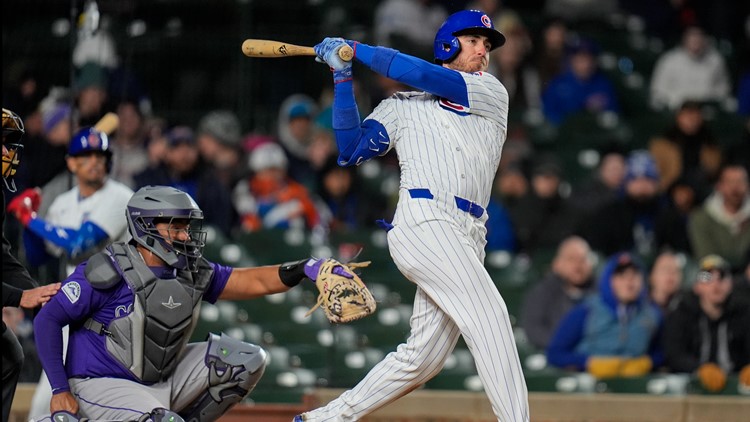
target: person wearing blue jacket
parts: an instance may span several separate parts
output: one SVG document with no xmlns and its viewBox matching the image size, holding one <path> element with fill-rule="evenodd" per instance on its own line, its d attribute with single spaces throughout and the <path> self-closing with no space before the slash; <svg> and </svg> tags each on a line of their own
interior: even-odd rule
<svg viewBox="0 0 750 422">
<path fill-rule="evenodd" d="M 663 321 L 660 309 L 648 300 L 643 266 L 629 253 L 621 252 L 609 257 L 599 280 L 599 292 L 589 297 L 570 311 L 559 324 L 547 350 L 548 362 L 554 366 L 581 371 L 586 370 L 598 378 L 617 376 L 638 376 L 646 374 L 663 363 L 663 352 L 659 342 Z"/>
<path fill-rule="evenodd" d="M 619 106 L 614 86 L 604 73 L 599 70 L 596 62 L 599 50 L 593 42 L 586 39 L 582 39 L 568 47 L 568 66 L 563 72 L 552 80 L 542 94 L 543 113 L 546 119 L 554 125 L 559 125 L 570 115 L 583 111 L 595 112 L 610 111 L 619 114 Z"/>
</svg>

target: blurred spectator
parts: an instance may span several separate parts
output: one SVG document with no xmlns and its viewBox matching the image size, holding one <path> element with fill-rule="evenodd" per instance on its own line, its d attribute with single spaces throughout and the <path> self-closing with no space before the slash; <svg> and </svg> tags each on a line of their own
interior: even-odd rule
<svg viewBox="0 0 750 422">
<path fill-rule="evenodd" d="M 167 129 L 167 125 L 166 120 L 160 117 L 155 117 L 153 116 L 146 119 L 144 123 L 144 132 L 146 133 L 147 139 L 148 167 L 151 168 L 157 168 L 163 161 L 168 148 Z"/>
<path fill-rule="evenodd" d="M 306 188 L 293 180 L 287 174 L 288 162 L 283 150 L 277 143 L 266 143 L 256 147 L 249 155 L 249 167 L 253 174 L 250 179 L 241 181 L 237 184 L 232 193 L 232 201 L 240 217 L 242 230 L 250 232 L 266 228 L 290 228 L 311 229 L 319 224 L 320 218 L 317 210 Z"/>
<path fill-rule="evenodd" d="M 693 256 L 700 258 L 710 254 L 717 254 L 728 260 L 732 267 L 738 270 L 745 264 L 744 260 L 750 250 L 750 188 L 748 184 L 748 171 L 743 167 L 738 165 L 730 164 L 723 167 L 721 171 L 713 193 L 704 201 L 703 205 L 691 213 L 688 225 L 688 232 L 693 250 Z"/>
<path fill-rule="evenodd" d="M 551 80 L 542 93 L 542 103 L 544 115 L 551 124 L 559 125 L 569 116 L 578 112 L 586 111 L 594 113 L 605 111 L 619 112 L 619 107 L 615 90 L 612 83 L 603 72 L 598 69 L 597 60 L 600 48 L 592 41 L 582 37 L 569 46 L 567 54 L 567 68 L 558 76 Z"/>
<path fill-rule="evenodd" d="M 626 161 L 623 153 L 620 149 L 612 148 L 614 149 L 604 150 L 598 165 L 592 177 L 573 190 L 570 201 L 580 215 L 591 216 L 597 213 L 600 209 L 616 200 L 626 174 Z"/>
<path fill-rule="evenodd" d="M 661 310 L 663 315 L 667 315 L 676 308 L 679 302 L 682 289 L 683 269 L 680 258 L 674 253 L 670 251 L 664 251 L 659 254 L 654 261 L 649 276 L 648 281 L 649 297 Z"/>
<path fill-rule="evenodd" d="M 538 41 L 533 43 L 535 49 L 533 62 L 539 74 L 540 83 L 542 87 L 547 87 L 550 81 L 562 73 L 565 65 L 566 47 L 568 43 L 568 28 L 563 20 L 555 18 L 546 20 L 541 32 L 541 37 Z"/>
<path fill-rule="evenodd" d="M 678 178 L 683 178 L 694 187 L 699 196 L 698 200 L 702 201 L 709 192 L 711 184 L 715 181 L 722 159 L 722 155 L 720 147 L 705 121 L 700 103 L 693 101 L 686 101 L 675 114 L 674 123 L 664 134 L 651 140 L 649 144 L 649 150 L 655 159 L 661 179 L 660 189 L 664 191 L 670 187 Z"/>
<path fill-rule="evenodd" d="M 517 242 L 513 225 L 508 208 L 504 202 L 501 184 L 501 176 L 504 172 L 500 169 L 495 177 L 491 194 L 490 200 L 486 209 L 489 217 L 485 224 L 487 231 L 486 237 L 487 243 L 485 246 L 485 251 L 501 251 L 516 252 L 517 248 Z"/>
<path fill-rule="evenodd" d="M 578 220 L 574 209 L 567 198 L 562 197 L 560 193 L 560 187 L 562 180 L 562 169 L 558 161 L 553 156 L 546 156 L 538 159 L 534 164 L 530 183 L 531 189 L 513 205 L 508 207 L 518 241 L 519 251 L 530 254 L 539 249 L 553 249 L 566 237 L 573 234 Z"/>
<path fill-rule="evenodd" d="M 382 218 L 385 212 L 385 201 L 367 194 L 360 186 L 356 167 L 342 167 L 338 165 L 336 156 L 331 156 L 319 172 L 320 186 L 318 192 L 321 202 L 319 209 L 322 223 L 332 231 L 353 230 L 365 227 L 375 227 L 375 219 Z"/>
<path fill-rule="evenodd" d="M 573 22 L 577 23 L 584 22 L 598 22 L 605 21 L 618 10 L 618 4 L 617 0 L 556 0 L 545 2 L 545 15 L 557 17 L 563 19 L 567 22 Z"/>
<path fill-rule="evenodd" d="M 746 263 L 744 271 L 740 272 L 735 279 L 734 284 L 733 290 L 737 296 L 741 298 L 741 300 L 747 303 L 750 303 L 750 253 L 748 253 L 748 257 L 746 259 L 747 265 Z"/>
<path fill-rule="evenodd" d="M 743 72 L 738 83 L 737 93 L 738 107 L 737 113 L 750 119 L 750 70 Z"/>
<path fill-rule="evenodd" d="M 279 142 L 286 154 L 288 163 L 288 174 L 296 181 L 307 186 L 314 184 L 317 179 L 308 159 L 308 150 L 313 133 L 313 120 L 318 112 L 316 103 L 308 96 L 301 94 L 295 94 L 286 98 L 281 105 L 278 116 L 278 129 L 277 134 Z"/>
<path fill-rule="evenodd" d="M 145 146 L 146 136 L 143 115 L 135 102 L 128 100 L 123 100 L 117 106 L 117 113 L 119 120 L 119 126 L 112 139 L 112 167 L 110 173 L 111 178 L 124 184 L 132 189 L 135 185 L 134 176 L 147 168 L 149 164 L 148 153 Z"/>
<path fill-rule="evenodd" d="M 511 11 L 505 11 L 499 18 L 495 20 L 496 28 L 506 36 L 506 42 L 502 48 L 494 50 L 490 55 L 490 65 L 489 72 L 494 74 L 501 81 L 508 91 L 509 99 L 509 109 L 515 112 L 531 109 L 541 109 L 541 86 L 537 69 L 531 65 L 529 59 L 532 48 L 531 40 L 528 31 L 518 15 Z"/>
<path fill-rule="evenodd" d="M 623 196 L 600 209 L 594 216 L 583 222 L 581 229 L 593 249 L 599 252 L 609 255 L 620 250 L 634 250 L 643 256 L 647 256 L 655 251 L 655 227 L 656 219 L 662 207 L 658 190 L 659 180 L 659 174 L 652 157 L 647 151 L 637 150 L 630 153 L 627 162 L 627 169 L 623 185 Z"/>
<path fill-rule="evenodd" d="M 431 61 L 434 38 L 437 31 L 442 23 L 448 16 L 447 12 L 439 2 L 432 0 L 385 0 L 377 5 L 374 14 L 373 26 L 375 33 L 375 41 L 376 45 L 391 47 L 409 54 Z"/>
<path fill-rule="evenodd" d="M 495 186 L 496 193 L 502 203 L 509 209 L 515 207 L 521 199 L 527 195 L 529 191 L 529 181 L 524 173 L 520 163 L 516 163 L 504 167 L 500 169 L 496 177 Z"/>
<path fill-rule="evenodd" d="M 562 241 L 552 262 L 550 270 L 527 294 L 522 305 L 520 322 L 530 342 L 539 349 L 546 349 L 557 325 L 570 310 L 584 299 L 593 289 L 594 284 L 592 278 L 593 266 L 592 253 L 587 242 L 582 238 L 575 236 L 571 236 Z"/>
<path fill-rule="evenodd" d="M 228 235 L 236 218 L 229 193 L 218 180 L 214 174 L 212 168 L 208 166 L 201 160 L 197 143 L 194 133 L 188 126 L 177 126 L 167 133 L 167 148 L 162 164 L 155 168 L 149 168 L 134 177 L 137 188 L 149 185 L 172 186 L 189 194 L 204 212 L 205 224 L 215 227 Z"/>
<path fill-rule="evenodd" d="M 208 163 L 213 166 L 216 177 L 221 181 L 227 191 L 231 190 L 237 182 L 246 175 L 246 168 L 241 143 L 241 128 L 239 120 L 233 112 L 226 110 L 215 110 L 204 116 L 200 121 L 197 134 L 197 141 L 202 158 Z"/>
<path fill-rule="evenodd" d="M 730 95 L 731 82 L 723 56 L 710 44 L 703 30 L 693 25 L 684 31 L 681 44 L 674 48 L 662 54 L 656 63 L 651 77 L 650 94 L 652 107 L 656 109 L 676 109 L 686 101 L 720 101 L 725 99 Z"/>
<path fill-rule="evenodd" d="M 106 107 L 108 99 L 108 77 L 106 72 L 100 65 L 90 62 L 84 65 L 78 70 L 74 86 L 76 102 L 76 108 L 74 112 L 74 120 L 77 124 L 76 131 L 79 127 L 92 126 L 107 112 Z"/>
<path fill-rule="evenodd" d="M 692 291 L 687 293 L 674 312 L 668 315 L 665 322 L 664 341 L 666 364 L 674 372 L 695 372 L 705 388 L 711 391 L 719 391 L 724 388 L 727 374 L 738 373 L 750 363 L 750 304 L 741 301 L 737 296 L 732 294 L 732 280 L 728 262 L 718 255 L 708 255 L 700 261 L 699 270 L 695 278 Z"/>
<path fill-rule="evenodd" d="M 22 118 L 28 131 L 27 117 L 36 111 L 38 105 L 45 95 L 46 91 L 43 87 L 43 81 L 40 81 L 36 71 L 32 69 L 25 68 L 17 78 L 13 78 L 12 86 L 3 92 L 3 106 L 13 110 Z"/>
<path fill-rule="evenodd" d="M 316 125 L 313 129 L 313 132 L 307 152 L 307 157 L 313 171 L 318 173 L 326 167 L 332 157 L 336 157 L 338 153 L 333 131 L 330 129 Z M 320 186 L 319 183 L 316 188 Z"/>
<path fill-rule="evenodd" d="M 598 283 L 599 293 L 589 297 L 570 311 L 559 324 L 547 350 L 548 361 L 554 366 L 581 371 L 586 370 L 598 378 L 621 376 L 640 376 L 650 372 L 652 368 L 660 366 L 663 358 L 660 342 L 660 332 L 662 328 L 662 315 L 658 308 L 648 300 L 644 280 L 644 269 L 629 253 L 618 253 L 608 259 Z"/>
<path fill-rule="evenodd" d="M 646 31 L 660 38 L 667 40 L 679 31 L 678 20 L 678 12 L 679 3 L 686 3 L 670 0 L 619 0 L 619 7 L 625 12 L 636 15 L 643 19 Z"/>
<path fill-rule="evenodd" d="M 692 254 L 692 249 L 689 238 L 687 226 L 690 215 L 695 208 L 699 205 L 694 187 L 688 183 L 683 179 L 678 179 L 669 188 L 667 192 L 666 204 L 659 212 L 656 219 L 655 238 L 657 250 L 667 248 L 673 250 Z"/>
<path fill-rule="evenodd" d="M 66 100 L 64 91 L 56 88 L 48 97 L 43 99 L 28 115 L 22 116 L 26 129 L 23 155 L 26 163 L 20 167 L 16 175 L 16 182 L 21 190 L 31 187 L 43 186 L 59 174 L 66 173 L 65 158 L 67 151 L 67 146 L 70 136 L 70 106 Z"/>
</svg>

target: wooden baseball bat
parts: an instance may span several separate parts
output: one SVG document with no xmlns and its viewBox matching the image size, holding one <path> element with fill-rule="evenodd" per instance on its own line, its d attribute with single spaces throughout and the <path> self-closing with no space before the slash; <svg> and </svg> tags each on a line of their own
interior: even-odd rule
<svg viewBox="0 0 750 422">
<path fill-rule="evenodd" d="M 118 115 L 112 112 L 108 112 L 94 125 L 94 129 L 100 132 L 106 133 L 108 136 L 115 132 L 119 125 L 119 119 Z"/>
<path fill-rule="evenodd" d="M 313 47 L 295 45 L 279 41 L 255 39 L 246 39 L 242 44 L 242 51 L 247 57 L 266 58 L 272 58 L 294 56 L 317 56 Z M 345 61 L 351 61 L 353 57 L 353 51 L 351 47 L 347 45 L 338 50 L 338 54 L 341 59 Z"/>
</svg>

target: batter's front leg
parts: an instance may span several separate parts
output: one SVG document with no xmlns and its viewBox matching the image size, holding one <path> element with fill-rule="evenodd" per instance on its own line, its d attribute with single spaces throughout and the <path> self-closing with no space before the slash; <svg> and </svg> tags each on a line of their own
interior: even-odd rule
<svg viewBox="0 0 750 422">
<path fill-rule="evenodd" d="M 326 406 L 301 415 L 304 421 L 356 421 L 385 405 L 392 402 L 419 387 L 440 372 L 455 346 L 459 336 L 458 328 L 419 287 L 415 297 L 413 314 L 410 320 L 411 332 L 407 342 L 398 346 L 396 351 L 390 353 L 379 363 L 352 389 L 347 391 Z"/>
</svg>

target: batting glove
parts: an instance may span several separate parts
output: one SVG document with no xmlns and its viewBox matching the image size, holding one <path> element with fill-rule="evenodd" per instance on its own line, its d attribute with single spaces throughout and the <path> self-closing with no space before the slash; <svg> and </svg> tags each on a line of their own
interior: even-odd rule
<svg viewBox="0 0 750 422">
<path fill-rule="evenodd" d="M 352 65 L 351 61 L 345 61 L 339 57 L 338 53 L 341 48 L 348 45 L 353 46 L 354 42 L 345 40 L 342 38 L 332 38 L 328 37 L 314 47 L 314 49 L 318 57 L 315 59 L 320 62 L 326 62 L 334 73 L 334 82 L 337 83 L 352 79 Z"/>
<path fill-rule="evenodd" d="M 32 189 L 28 189 L 17 196 L 7 205 L 7 211 L 12 214 L 25 226 L 29 225 L 30 220 L 36 217 L 36 212 L 39 208 L 41 201 L 41 191 L 37 187 Z"/>
</svg>

